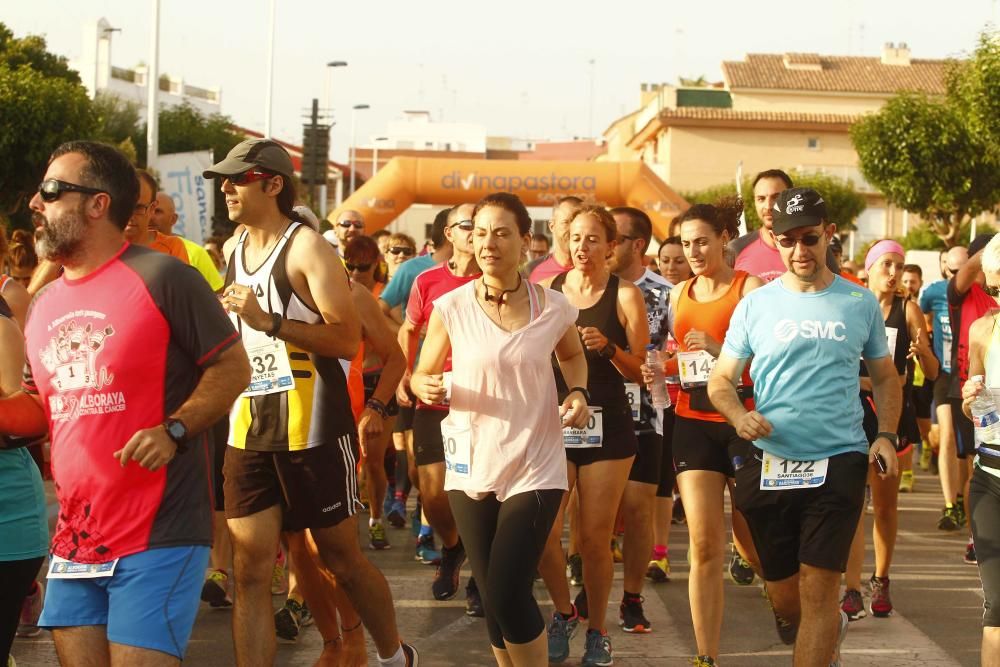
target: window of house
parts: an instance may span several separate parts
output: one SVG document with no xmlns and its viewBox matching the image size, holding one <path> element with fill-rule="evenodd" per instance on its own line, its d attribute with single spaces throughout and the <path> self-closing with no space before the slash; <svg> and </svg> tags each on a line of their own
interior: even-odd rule
<svg viewBox="0 0 1000 667">
<path fill-rule="evenodd" d="M 812 150 L 820 150 L 820 141 L 818 137 L 807 137 L 807 149 Z"/>
</svg>

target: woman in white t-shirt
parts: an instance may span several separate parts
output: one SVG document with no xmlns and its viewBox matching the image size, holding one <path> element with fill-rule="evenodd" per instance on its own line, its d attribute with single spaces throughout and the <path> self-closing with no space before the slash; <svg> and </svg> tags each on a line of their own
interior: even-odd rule
<svg viewBox="0 0 1000 667">
<path fill-rule="evenodd" d="M 450 414 L 441 425 L 446 453 L 445 487 L 473 573 L 483 596 L 490 639 L 498 665 L 548 665 L 545 623 L 531 592 L 535 572 L 568 481 L 562 433 L 563 425 L 581 428 L 587 424 L 587 366 L 575 323 L 578 311 L 561 294 L 529 283 L 520 277 L 518 267 L 530 237 L 531 217 L 516 195 L 496 192 L 479 202 L 474 211 L 473 251 L 484 275 L 436 300 L 417 369 L 410 382 L 415 396 L 430 404 L 442 403 L 448 390 L 442 371 L 450 349 L 453 365 L 450 389 Z M 553 350 L 572 390 L 559 406 L 551 364 Z"/>
</svg>

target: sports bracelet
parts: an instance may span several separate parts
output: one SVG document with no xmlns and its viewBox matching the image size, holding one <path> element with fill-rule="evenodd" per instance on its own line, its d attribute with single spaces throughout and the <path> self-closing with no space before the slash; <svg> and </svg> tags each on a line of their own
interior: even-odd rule
<svg viewBox="0 0 1000 667">
<path fill-rule="evenodd" d="M 372 397 L 365 402 L 365 406 L 378 414 L 383 418 L 387 418 L 387 408 L 385 404 L 378 399 Z"/>
<path fill-rule="evenodd" d="M 272 324 L 270 329 L 266 334 L 271 337 L 276 337 L 281 327 L 283 320 L 283 316 L 279 313 L 271 313 Z"/>
<path fill-rule="evenodd" d="M 356 630 L 361 627 L 362 623 L 361 619 L 355 625 L 349 628 L 344 628 L 342 625 L 340 628 L 342 633 L 345 633 L 350 632 Z"/>
<path fill-rule="evenodd" d="M 584 397 L 588 405 L 589 405 L 591 398 L 589 392 L 585 387 L 576 386 L 569 389 L 568 395 L 574 392 L 580 392 Z"/>
</svg>

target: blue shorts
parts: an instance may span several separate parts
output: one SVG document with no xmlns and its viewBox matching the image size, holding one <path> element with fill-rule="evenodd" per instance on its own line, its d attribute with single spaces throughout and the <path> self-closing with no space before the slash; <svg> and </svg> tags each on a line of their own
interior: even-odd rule
<svg viewBox="0 0 1000 667">
<path fill-rule="evenodd" d="M 112 577 L 85 579 L 48 579 L 42 615 L 37 625 L 48 629 L 78 626 L 105 626 L 108 640 L 115 643 L 163 652 L 183 659 L 199 606 L 201 589 L 210 551 L 208 546 L 182 546 L 154 549 L 121 558 Z"/>
</svg>

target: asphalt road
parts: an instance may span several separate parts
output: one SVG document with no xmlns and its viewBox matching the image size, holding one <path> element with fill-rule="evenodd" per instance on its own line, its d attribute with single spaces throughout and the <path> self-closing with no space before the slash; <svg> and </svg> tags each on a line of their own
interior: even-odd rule
<svg viewBox="0 0 1000 667">
<path fill-rule="evenodd" d="M 942 502 L 936 477 L 918 473 L 915 493 L 901 496 L 901 519 L 895 562 L 891 575 L 895 613 L 888 619 L 866 618 L 852 624 L 843 648 L 843 664 L 888 667 L 919 664 L 937 667 L 978 665 L 983 600 L 977 568 L 962 563 L 966 534 L 947 534 L 935 529 Z M 391 550 L 368 553 L 391 583 L 401 634 L 420 650 L 420 664 L 431 667 L 494 665 L 483 621 L 465 616 L 463 594 L 448 602 L 436 602 L 429 593 L 433 569 L 415 562 L 409 530 L 390 530 Z M 695 648 L 687 596 L 687 527 L 674 525 L 671 546 L 672 582 L 656 585 L 646 584 L 645 609 L 655 631 L 646 635 L 627 635 L 615 627 L 610 628 L 616 664 L 629 667 L 688 665 Z M 778 642 L 772 617 L 757 585 L 738 587 L 722 572 L 725 582 L 725 612 L 720 665 L 772 666 L 791 664 L 791 649 Z M 230 631 L 231 613 L 204 607 L 199 614 L 185 664 L 204 667 L 234 664 Z M 20 667 L 58 665 L 50 635 L 44 632 L 39 638 L 17 640 L 12 651 Z M 312 665 L 323 646 L 315 627 L 308 627 L 295 645 L 279 645 L 276 665 Z M 621 591 L 621 568 L 618 564 L 608 621 L 616 620 Z M 575 637 L 568 666 L 578 665 L 583 649 L 582 631 Z M 551 612 L 544 586 L 538 585 L 535 591 L 547 614 Z M 869 548 L 865 573 L 871 573 L 872 554 Z M 370 665 L 378 665 L 370 643 Z M 463 572 L 463 592 L 468 569 Z M 274 597 L 275 607 L 283 601 Z"/>
</svg>

